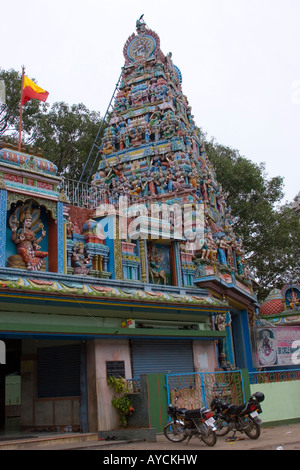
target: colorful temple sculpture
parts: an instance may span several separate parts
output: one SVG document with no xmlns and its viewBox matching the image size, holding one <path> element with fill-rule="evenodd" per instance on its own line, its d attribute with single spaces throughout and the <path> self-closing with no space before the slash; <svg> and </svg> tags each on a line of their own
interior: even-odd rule
<svg viewBox="0 0 300 470">
<path fill-rule="evenodd" d="M 22 152 L 3 144 L 0 149 L 0 285 L 1 307 L 0 337 L 19 358 L 17 364 L 8 356 L 6 374 L 19 371 L 22 385 L 21 423 L 23 427 L 57 427 L 72 424 L 74 428 L 93 431 L 112 429 L 116 426 L 115 410 L 110 406 L 111 394 L 106 378 L 114 373 L 131 380 L 150 373 L 185 373 L 256 367 L 252 359 L 252 327 L 255 323 L 258 306 L 254 290 L 256 285 L 249 272 L 241 240 L 233 233 L 231 209 L 226 205 L 226 195 L 217 181 L 213 167 L 207 157 L 200 132 L 195 123 L 187 97 L 182 92 L 182 73 L 173 63 L 171 54 L 164 55 L 161 49 L 159 36 L 140 19 L 136 25 L 136 32 L 129 37 L 123 49 L 125 62 L 111 113 L 98 156 L 98 166 L 86 191 L 80 183 L 72 187 L 58 175 L 56 167 L 44 158 Z M 4 408 L 2 399 L 0 419 Z M 3 372 L 0 381 L 3 388 Z"/>
</svg>

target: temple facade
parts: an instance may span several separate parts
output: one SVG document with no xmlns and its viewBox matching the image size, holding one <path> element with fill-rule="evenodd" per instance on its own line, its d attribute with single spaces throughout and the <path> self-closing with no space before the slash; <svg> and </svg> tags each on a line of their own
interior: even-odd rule
<svg viewBox="0 0 300 470">
<path fill-rule="evenodd" d="M 108 125 L 105 131 L 91 183 L 72 185 L 57 174 L 57 168 L 45 158 L 25 153 L 3 144 L 0 150 L 0 310 L 0 339 L 6 344 L 6 364 L 0 370 L 0 388 L 4 391 L 6 377 L 14 373 L 21 377 L 21 399 L 19 414 L 22 428 L 61 427 L 71 424 L 73 428 L 88 431 L 110 430 L 116 426 L 117 418 L 111 404 L 111 391 L 106 383 L 110 375 L 120 375 L 129 380 L 150 373 L 180 373 L 247 368 L 252 371 L 256 366 L 252 343 L 252 330 L 258 306 L 254 290 L 255 285 L 245 259 L 242 243 L 232 229 L 232 215 L 222 188 L 216 179 L 214 169 L 208 159 L 187 98 L 183 93 L 181 71 L 161 49 L 159 36 L 140 19 L 136 24 L 136 32 L 129 37 L 123 48 L 124 64 Z M 1 397 L 0 418 L 5 421 L 5 403 Z"/>
</svg>

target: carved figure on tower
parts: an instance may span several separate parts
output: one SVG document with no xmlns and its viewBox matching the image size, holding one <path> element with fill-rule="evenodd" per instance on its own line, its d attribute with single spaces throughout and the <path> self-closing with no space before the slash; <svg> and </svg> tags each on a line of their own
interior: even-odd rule
<svg viewBox="0 0 300 470">
<path fill-rule="evenodd" d="M 82 274 L 87 275 L 92 267 L 92 262 L 90 258 L 90 256 L 83 243 L 79 242 L 74 245 L 73 253 L 72 262 L 74 269 L 74 274 Z"/>
</svg>

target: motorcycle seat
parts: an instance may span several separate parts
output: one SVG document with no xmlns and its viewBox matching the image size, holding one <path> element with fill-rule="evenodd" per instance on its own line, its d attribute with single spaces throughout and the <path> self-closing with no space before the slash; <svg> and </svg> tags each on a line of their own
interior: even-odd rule
<svg viewBox="0 0 300 470">
<path fill-rule="evenodd" d="M 177 414 L 180 416 L 184 417 L 186 412 L 187 411 L 189 411 L 185 408 L 180 408 L 177 410 Z"/>
<path fill-rule="evenodd" d="M 237 415 L 243 413 L 241 412 L 246 411 L 247 407 L 245 404 L 241 404 L 243 405 L 229 405 L 229 407 L 228 408 L 230 413 L 233 414 Z"/>
<path fill-rule="evenodd" d="M 192 410 L 186 410 L 185 412 L 185 416 L 187 419 L 198 418 L 202 418 L 201 409 L 194 409 Z"/>
</svg>

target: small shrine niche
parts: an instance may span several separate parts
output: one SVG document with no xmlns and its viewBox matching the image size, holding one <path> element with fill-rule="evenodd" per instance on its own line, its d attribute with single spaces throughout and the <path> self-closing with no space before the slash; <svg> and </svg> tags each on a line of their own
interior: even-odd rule
<svg viewBox="0 0 300 470">
<path fill-rule="evenodd" d="M 286 306 L 287 310 L 289 310 L 300 311 L 300 286 L 298 285 L 291 285 L 286 288 L 283 294 L 284 294 L 284 299 Z"/>
<path fill-rule="evenodd" d="M 172 265 L 171 246 L 168 244 L 157 243 L 152 241 L 147 244 L 148 269 L 149 275 L 149 281 L 153 284 L 172 285 L 173 283 L 172 269 Z"/>
<path fill-rule="evenodd" d="M 91 218 L 87 219 L 83 224 L 78 221 L 76 208 L 73 207 L 71 213 L 67 213 L 66 220 L 67 246 L 67 273 L 77 275 L 89 275 L 95 277 L 106 278 L 110 278 L 111 274 L 108 270 L 109 255 L 110 249 L 105 244 L 105 237 L 104 230 L 100 222 Z"/>
<path fill-rule="evenodd" d="M 138 254 L 138 248 L 137 243 L 132 242 L 128 241 L 122 241 L 121 243 L 122 257 L 122 261 L 123 279 L 132 280 L 140 280 L 140 260 Z"/>
<path fill-rule="evenodd" d="M 30 271 L 56 271 L 57 267 L 56 260 L 56 232 L 55 221 L 51 216 L 49 212 L 44 205 L 39 204 L 39 202 L 33 199 L 28 199 L 22 202 L 13 203 L 8 213 L 6 237 L 6 250 L 7 266 L 16 269 L 24 269 Z"/>
</svg>

